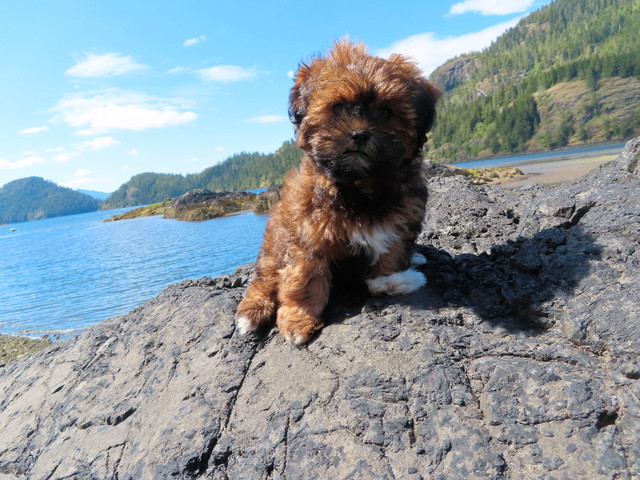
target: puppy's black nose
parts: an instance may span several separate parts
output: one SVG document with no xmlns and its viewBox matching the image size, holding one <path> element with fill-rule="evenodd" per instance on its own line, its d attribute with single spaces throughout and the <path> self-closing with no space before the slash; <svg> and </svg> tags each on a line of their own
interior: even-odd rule
<svg viewBox="0 0 640 480">
<path fill-rule="evenodd" d="M 351 133 L 352 140 L 358 145 L 360 146 L 364 144 L 370 139 L 371 135 L 370 131 L 364 130 L 356 130 Z"/>
</svg>

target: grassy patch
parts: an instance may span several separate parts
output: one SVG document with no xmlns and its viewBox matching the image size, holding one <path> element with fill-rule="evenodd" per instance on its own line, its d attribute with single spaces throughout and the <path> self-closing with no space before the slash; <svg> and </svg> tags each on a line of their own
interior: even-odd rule
<svg viewBox="0 0 640 480">
<path fill-rule="evenodd" d="M 10 361 L 18 359 L 30 354 L 35 353 L 51 345 L 53 343 L 47 338 L 37 339 L 33 339 L 25 337 L 5 335 L 0 335 L 0 365 L 3 365 Z"/>
</svg>

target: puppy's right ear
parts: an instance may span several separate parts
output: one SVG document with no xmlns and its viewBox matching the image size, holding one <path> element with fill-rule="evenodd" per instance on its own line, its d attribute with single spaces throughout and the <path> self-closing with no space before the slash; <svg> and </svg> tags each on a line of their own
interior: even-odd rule
<svg viewBox="0 0 640 480">
<path fill-rule="evenodd" d="M 294 84 L 291 90 L 289 98 L 289 104 L 288 111 L 289 117 L 295 128 L 297 134 L 302 122 L 307 113 L 310 97 L 313 90 L 314 83 L 312 79 L 314 72 L 318 65 L 320 59 L 315 59 L 308 64 L 301 63 L 294 77 Z"/>
<path fill-rule="evenodd" d="M 420 77 L 416 85 L 416 111 L 418 115 L 416 130 L 417 128 L 418 148 L 422 148 L 426 140 L 426 134 L 432 129 L 436 116 L 436 104 L 441 95 L 441 93 L 435 84 Z"/>
</svg>

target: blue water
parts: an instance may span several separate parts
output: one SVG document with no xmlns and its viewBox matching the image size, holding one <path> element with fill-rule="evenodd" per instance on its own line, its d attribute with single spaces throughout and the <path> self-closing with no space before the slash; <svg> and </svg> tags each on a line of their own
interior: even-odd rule
<svg viewBox="0 0 640 480">
<path fill-rule="evenodd" d="M 128 209 L 120 209 L 0 226 L 0 333 L 39 336 L 46 334 L 63 337 L 77 333 L 103 319 L 124 314 L 156 295 L 168 285 L 179 281 L 207 276 L 213 277 L 233 272 L 237 266 L 256 260 L 268 216 L 248 213 L 202 222 L 184 222 L 151 217 L 104 223 L 105 219 Z"/>
<path fill-rule="evenodd" d="M 606 145 L 554 151 L 520 155 L 463 162 L 452 164 L 458 167 L 471 168 L 481 168 L 505 166 L 512 166 L 546 160 L 550 160 L 558 161 L 570 155 L 577 155 L 592 156 L 610 154 L 618 154 L 623 150 L 625 143 L 620 144 Z"/>
</svg>

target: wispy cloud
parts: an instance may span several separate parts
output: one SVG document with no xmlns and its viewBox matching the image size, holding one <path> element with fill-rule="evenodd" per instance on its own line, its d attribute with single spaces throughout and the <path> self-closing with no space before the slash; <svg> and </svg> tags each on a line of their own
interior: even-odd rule
<svg viewBox="0 0 640 480">
<path fill-rule="evenodd" d="M 262 116 L 258 116 L 245 120 L 250 123 L 257 123 L 262 124 L 288 122 L 288 117 L 280 115 L 264 115 Z"/>
<path fill-rule="evenodd" d="M 102 55 L 98 55 L 91 53 L 85 53 L 83 59 L 64 73 L 68 76 L 87 78 L 93 77 L 116 76 L 122 75 L 126 73 L 148 69 L 148 66 L 136 63 L 130 56 L 123 56 L 118 53 L 109 53 Z"/>
<path fill-rule="evenodd" d="M 60 183 L 60 185 L 69 188 L 75 189 L 89 186 L 98 184 L 106 180 L 102 178 L 97 178 L 91 177 L 91 171 L 84 169 L 80 169 L 74 173 L 73 177 L 69 178 L 68 176 L 66 181 Z"/>
<path fill-rule="evenodd" d="M 53 160 L 57 163 L 65 163 L 69 161 L 72 158 L 78 155 L 77 152 L 73 152 L 75 153 L 62 153 L 54 155 Z"/>
<path fill-rule="evenodd" d="M 204 81 L 229 82 L 234 82 L 248 79 L 256 76 L 256 72 L 253 70 L 234 65 L 221 65 L 204 69 L 200 69 L 195 71 Z"/>
<path fill-rule="evenodd" d="M 429 32 L 412 36 L 397 42 L 375 53 L 383 57 L 387 57 L 394 53 L 399 53 L 410 57 L 417 61 L 420 67 L 427 75 L 448 60 L 458 55 L 474 51 L 479 51 L 489 46 L 500 35 L 517 24 L 520 18 L 517 18 L 503 22 L 483 30 L 462 35 L 456 37 L 452 36 L 439 39 L 434 32 Z"/>
<path fill-rule="evenodd" d="M 89 148 L 95 150 L 101 149 L 117 145 L 120 143 L 111 136 L 105 136 L 103 137 L 98 137 L 92 140 L 88 141 L 83 144 L 83 148 Z"/>
<path fill-rule="evenodd" d="M 183 45 L 184 47 L 188 47 L 193 46 L 206 40 L 206 38 L 204 35 L 200 35 L 200 36 L 188 39 L 184 41 Z"/>
<path fill-rule="evenodd" d="M 462 14 L 472 12 L 479 13 L 486 16 L 491 15 L 507 15 L 515 13 L 522 13 L 529 9 L 533 4 L 535 0 L 512 0 L 508 1 L 502 0 L 465 0 L 451 6 L 449 13 L 451 15 Z"/>
<path fill-rule="evenodd" d="M 177 67 L 172 68 L 166 72 L 171 75 L 173 75 L 188 72 L 190 71 L 190 69 L 186 67 L 181 66 L 177 66 Z"/>
<path fill-rule="evenodd" d="M 37 133 L 46 132 L 48 131 L 48 127 L 44 126 L 43 127 L 39 127 L 27 128 L 22 130 L 17 133 L 19 134 L 33 134 Z"/>
<path fill-rule="evenodd" d="M 80 130 L 75 133 L 83 135 L 91 135 L 105 133 L 116 130 L 129 130 L 140 131 L 155 128 L 162 128 L 184 124 L 193 121 L 197 118 L 197 114 L 191 111 L 182 111 L 182 103 L 177 99 L 170 99 L 154 98 L 141 93 L 112 89 L 100 91 L 66 95 L 51 111 L 56 114 L 53 121 L 62 121 L 72 127 Z"/>
<path fill-rule="evenodd" d="M 2 169 L 6 170 L 19 169 L 46 162 L 45 158 L 37 156 L 30 156 L 21 159 L 14 162 L 11 162 L 5 159 L 0 158 L 0 170 Z"/>
</svg>

